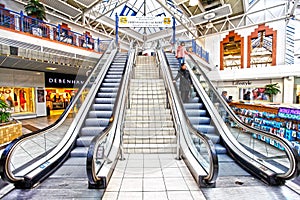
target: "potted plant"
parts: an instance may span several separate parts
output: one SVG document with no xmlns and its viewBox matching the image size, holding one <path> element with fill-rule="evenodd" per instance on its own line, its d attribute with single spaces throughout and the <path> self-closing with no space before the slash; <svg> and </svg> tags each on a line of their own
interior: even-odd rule
<svg viewBox="0 0 300 200">
<path fill-rule="evenodd" d="M 275 84 L 269 84 L 265 85 L 265 89 L 264 93 L 268 95 L 270 97 L 270 101 L 273 102 L 273 96 L 279 94 L 277 93 L 281 93 L 280 88 L 279 90 L 280 86 L 279 88 L 278 83 L 273 83 Z"/>
<path fill-rule="evenodd" d="M 25 5 L 25 12 L 26 12 L 28 16 L 39 19 L 40 20 L 46 20 L 46 14 L 44 5 L 39 2 L 39 0 L 28 0 L 27 5 Z"/>
<path fill-rule="evenodd" d="M 11 113 L 8 111 L 9 109 L 8 103 L 7 105 L 6 102 L 2 100 L 0 100 L 0 123 L 3 124 L 1 123 L 7 124 L 5 123 L 10 122 L 10 119 Z"/>
<path fill-rule="evenodd" d="M 37 19 L 27 19 L 29 24 L 33 24 L 34 25 L 29 31 L 33 34 L 38 36 L 42 36 L 42 30 L 38 26 L 39 23 L 38 20 L 46 20 L 46 14 L 44 5 L 39 2 L 39 0 L 28 0 L 27 5 L 25 5 L 25 11 L 29 17 L 35 18 Z"/>
</svg>

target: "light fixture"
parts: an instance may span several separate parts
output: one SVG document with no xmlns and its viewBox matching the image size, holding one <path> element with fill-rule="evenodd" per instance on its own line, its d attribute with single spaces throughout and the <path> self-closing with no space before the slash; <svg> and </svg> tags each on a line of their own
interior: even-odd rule
<svg viewBox="0 0 300 200">
<path fill-rule="evenodd" d="M 204 19 L 209 20 L 215 17 L 217 15 L 213 12 L 212 12 L 205 14 L 203 17 Z"/>
<path fill-rule="evenodd" d="M 52 70 L 53 71 L 57 69 L 58 68 L 50 67 L 46 67 L 47 70 Z"/>
<path fill-rule="evenodd" d="M 189 2 L 189 6 L 196 6 L 198 4 L 198 0 L 190 0 Z"/>
</svg>

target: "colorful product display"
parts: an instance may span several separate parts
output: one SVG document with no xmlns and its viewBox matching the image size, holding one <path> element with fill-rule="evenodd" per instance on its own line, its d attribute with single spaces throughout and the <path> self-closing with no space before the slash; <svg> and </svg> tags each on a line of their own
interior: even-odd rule
<svg viewBox="0 0 300 200">
<path fill-rule="evenodd" d="M 294 120 L 299 118 L 299 112 L 294 109 L 288 113 L 288 110 L 279 109 L 278 114 L 263 112 L 257 110 L 253 110 L 238 108 L 233 106 L 232 108 L 242 121 L 249 125 L 253 127 L 278 136 L 285 138 L 291 142 L 300 155 L 300 120 Z M 252 134 L 253 138 L 255 138 L 265 142 L 278 148 L 284 150 L 282 146 L 278 141 L 262 136 L 263 135 Z M 289 118 L 285 117 L 288 115 L 281 115 L 283 113 L 288 114 Z M 290 116 L 292 112 L 294 116 Z"/>
</svg>

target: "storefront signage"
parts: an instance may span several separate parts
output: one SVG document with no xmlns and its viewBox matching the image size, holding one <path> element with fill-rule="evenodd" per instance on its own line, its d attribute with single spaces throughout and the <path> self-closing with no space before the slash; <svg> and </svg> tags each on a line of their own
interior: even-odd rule
<svg viewBox="0 0 300 200">
<path fill-rule="evenodd" d="M 146 16 L 120 16 L 119 19 L 119 27 L 172 27 L 172 18 L 170 17 L 164 17 Z"/>
<path fill-rule="evenodd" d="M 5 90 L 0 90 L 0 94 L 10 94 L 11 92 L 11 90 L 7 89 L 3 89 Z"/>
<path fill-rule="evenodd" d="M 299 120 L 300 122 L 300 109 L 288 108 L 280 107 L 278 111 L 278 117 L 286 119 L 297 120 Z"/>
<path fill-rule="evenodd" d="M 65 88 L 76 88 L 80 87 L 84 84 L 87 77 L 67 74 L 49 73 L 45 73 L 45 85 L 46 87 Z"/>
<path fill-rule="evenodd" d="M 249 81 L 237 81 L 233 82 L 233 85 L 251 85 L 252 83 L 252 82 L 248 80 Z"/>
</svg>

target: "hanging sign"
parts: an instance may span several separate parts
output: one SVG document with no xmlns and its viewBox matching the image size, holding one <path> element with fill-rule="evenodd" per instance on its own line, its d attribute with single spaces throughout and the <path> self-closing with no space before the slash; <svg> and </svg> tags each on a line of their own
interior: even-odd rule
<svg viewBox="0 0 300 200">
<path fill-rule="evenodd" d="M 172 27 L 172 18 L 170 17 L 163 17 L 145 16 L 119 16 L 119 27 Z"/>
</svg>

